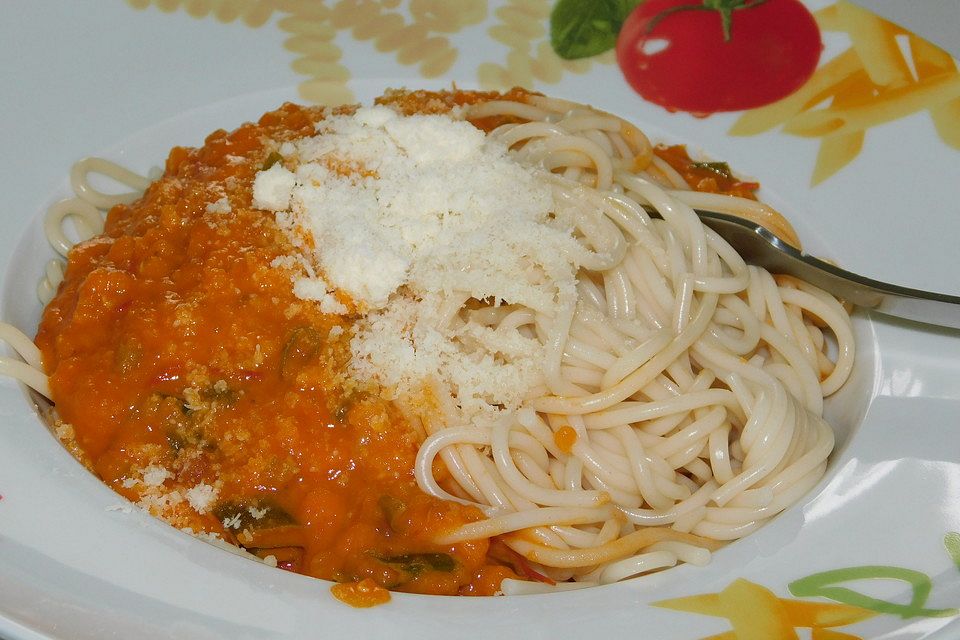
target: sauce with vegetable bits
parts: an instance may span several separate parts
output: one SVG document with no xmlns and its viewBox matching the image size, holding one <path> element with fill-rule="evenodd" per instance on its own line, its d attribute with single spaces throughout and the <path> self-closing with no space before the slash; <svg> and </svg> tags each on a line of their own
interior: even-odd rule
<svg viewBox="0 0 960 640">
<path fill-rule="evenodd" d="M 444 546 L 433 542 L 438 534 L 482 517 L 478 510 L 427 496 L 417 488 L 412 472 L 421 434 L 388 401 L 344 375 L 350 356 L 350 320 L 320 313 L 316 306 L 293 296 L 290 270 L 273 262 L 293 251 L 269 214 L 251 207 L 251 187 L 255 173 L 277 159 L 275 152 L 281 141 L 312 135 L 322 110 L 287 105 L 231 132 L 217 131 L 198 149 L 174 148 L 162 176 L 139 201 L 111 209 L 103 236 L 81 243 L 71 252 L 64 283 L 44 314 L 38 336 L 60 421 L 69 425 L 86 464 L 113 489 L 178 527 L 216 535 L 286 569 L 325 579 L 428 594 L 493 593 L 487 539 Z M 513 572 L 494 563 L 499 577 Z"/>
<path fill-rule="evenodd" d="M 703 161 L 692 161 L 684 145 L 675 145 L 671 146 L 657 145 L 652 152 L 666 162 L 683 177 L 692 190 L 730 195 L 756 200 L 755 192 L 759 189 L 759 183 L 742 181 L 735 177 L 726 162 Z"/>
<path fill-rule="evenodd" d="M 284 160 L 277 150 L 283 142 L 313 135 L 324 110 L 287 105 L 233 131 L 212 133 L 200 149 L 173 148 L 163 175 L 137 202 L 110 210 L 103 235 L 79 244 L 71 251 L 64 281 L 44 313 L 37 337 L 57 410 L 61 439 L 110 487 L 172 525 L 225 540 L 285 569 L 341 583 L 334 595 L 359 607 L 386 601 L 382 588 L 432 594 L 491 595 L 506 577 L 553 583 L 498 539 L 436 544 L 442 534 L 483 517 L 477 509 L 425 495 L 412 477 L 416 454 L 425 434 L 376 389 L 347 376 L 352 330 L 350 317 L 328 315 L 293 294 L 291 255 L 296 253 L 270 213 L 252 207 L 252 185 L 257 172 Z M 403 113 L 443 113 L 455 106 L 499 98 L 522 101 L 527 93 L 516 89 L 506 94 L 470 92 L 391 92 L 380 100 Z M 714 167 L 695 167 L 681 146 L 655 150 L 696 188 L 752 196 L 753 183 L 741 183 Z M 473 121 L 485 131 L 512 120 L 508 116 Z M 577 436 L 561 429 L 557 446 L 571 448 Z M 440 462 L 433 473 L 442 483 L 446 473 Z"/>
</svg>

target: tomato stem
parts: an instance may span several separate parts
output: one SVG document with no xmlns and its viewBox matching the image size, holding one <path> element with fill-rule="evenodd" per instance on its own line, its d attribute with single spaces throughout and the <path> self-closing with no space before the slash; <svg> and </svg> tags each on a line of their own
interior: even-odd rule
<svg viewBox="0 0 960 640">
<path fill-rule="evenodd" d="M 721 16 L 722 29 L 725 43 L 732 39 L 732 22 L 733 12 L 738 10 L 754 8 L 768 1 L 766 0 L 702 0 L 701 4 L 680 5 L 669 8 L 655 15 L 647 24 L 646 31 L 648 35 L 656 28 L 663 19 L 675 13 L 691 10 L 700 10 L 717 11 Z"/>
</svg>

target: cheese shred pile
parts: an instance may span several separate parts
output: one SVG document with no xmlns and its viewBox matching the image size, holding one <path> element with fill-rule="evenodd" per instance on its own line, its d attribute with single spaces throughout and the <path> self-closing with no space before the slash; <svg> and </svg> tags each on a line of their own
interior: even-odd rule
<svg viewBox="0 0 960 640">
<path fill-rule="evenodd" d="M 363 315 L 352 343 L 353 366 L 359 378 L 372 379 L 401 395 L 418 393 L 427 380 L 440 384 L 455 398 L 464 417 L 476 417 L 518 407 L 531 390 L 542 383 L 542 345 L 533 338 L 472 323 L 451 322 L 455 313 L 471 300 L 496 305 L 516 305 L 550 316 L 561 300 L 575 299 L 578 258 L 585 250 L 572 235 L 573 222 L 555 200 L 548 172 L 523 166 L 508 155 L 507 148 L 467 122 L 447 115 L 402 116 L 385 106 L 376 106 L 327 118 L 318 125 L 317 136 L 283 144 L 279 149 L 282 160 L 258 175 L 254 184 L 254 206 L 275 212 L 278 222 L 302 253 L 285 260 L 302 268 L 293 285 L 298 297 L 319 302 L 324 312 L 345 314 L 350 303 Z"/>
</svg>

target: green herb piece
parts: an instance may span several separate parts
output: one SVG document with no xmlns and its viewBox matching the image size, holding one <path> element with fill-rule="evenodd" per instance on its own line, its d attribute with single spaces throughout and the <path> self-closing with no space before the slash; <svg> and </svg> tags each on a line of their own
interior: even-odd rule
<svg viewBox="0 0 960 640">
<path fill-rule="evenodd" d="M 400 519 L 408 507 L 403 501 L 388 495 L 383 495 L 378 499 L 378 504 L 390 528 L 395 531 L 399 531 L 403 523 Z"/>
<path fill-rule="evenodd" d="M 451 572 L 456 568 L 456 563 L 450 555 L 442 553 L 421 553 L 417 554 L 406 554 L 394 556 L 379 557 L 379 560 L 415 577 L 428 570 Z"/>
<path fill-rule="evenodd" d="M 202 427 L 197 420 L 197 412 L 193 411 L 182 397 L 160 392 L 154 392 L 141 404 L 138 410 L 153 424 L 163 425 L 168 443 L 175 452 L 187 447 L 195 449 L 204 448 L 209 444 L 205 440 Z"/>
<path fill-rule="evenodd" d="M 239 392 L 229 386 L 224 382 L 219 382 L 201 389 L 200 393 L 200 397 L 204 400 L 211 403 L 216 402 L 224 405 L 231 406 L 236 403 L 239 398 Z"/>
<path fill-rule="evenodd" d="M 552 49 L 563 59 L 576 59 L 595 56 L 613 48 L 616 44 L 617 37 L 624 22 L 634 8 L 640 4 L 642 0 L 558 0 L 551 13 L 550 24 Z"/>
<path fill-rule="evenodd" d="M 272 500 L 268 498 L 255 498 L 250 500 L 228 501 L 222 501 L 213 506 L 212 513 L 221 522 L 228 521 L 233 522 L 232 528 L 239 530 L 248 529 L 254 530 L 272 528 L 280 526 L 297 524 L 295 519 L 285 510 L 280 507 Z"/>
<path fill-rule="evenodd" d="M 695 162 L 690 165 L 694 168 L 709 170 L 727 179 L 733 179 L 732 173 L 729 165 L 725 162 Z"/>
<path fill-rule="evenodd" d="M 322 343 L 322 339 L 319 332 L 310 327 L 300 327 L 293 330 L 287 340 L 282 351 L 280 363 L 280 374 L 283 379 L 291 379 L 305 366 L 312 360 L 317 353 Z"/>
<path fill-rule="evenodd" d="M 265 171 L 271 168 L 275 163 L 282 162 L 283 158 L 279 152 L 273 151 L 268 156 L 263 163 L 261 168 Z"/>
</svg>

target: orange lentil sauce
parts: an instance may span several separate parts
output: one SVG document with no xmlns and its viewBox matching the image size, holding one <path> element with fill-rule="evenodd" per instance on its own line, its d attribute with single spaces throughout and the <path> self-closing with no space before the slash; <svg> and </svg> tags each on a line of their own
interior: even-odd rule
<svg viewBox="0 0 960 640">
<path fill-rule="evenodd" d="M 316 306 L 293 296 L 290 269 L 270 266 L 277 257 L 295 253 L 269 213 L 252 208 L 252 182 L 257 172 L 276 160 L 279 143 L 312 134 L 323 110 L 287 105 L 231 132 L 216 131 L 197 149 L 173 148 L 164 174 L 137 202 L 112 208 L 102 236 L 75 246 L 69 257 L 65 280 L 44 313 L 36 341 L 41 349 L 61 427 L 69 425 L 84 462 L 110 487 L 178 527 L 218 536 L 290 571 L 367 587 L 360 591 L 382 598 L 371 585 L 419 593 L 489 595 L 515 572 L 489 554 L 487 539 L 445 546 L 434 542 L 438 534 L 483 517 L 476 509 L 422 494 L 413 478 L 414 458 L 422 438 L 389 401 L 344 375 L 349 359 L 350 320 L 321 314 Z M 429 112 L 437 94 L 391 94 L 409 109 Z M 462 102 L 483 99 L 485 94 L 455 93 L 442 98 Z M 192 507 L 204 493 L 215 493 L 204 509 Z"/>
<path fill-rule="evenodd" d="M 737 196 L 757 200 L 755 193 L 759 188 L 759 183 L 741 181 L 734 176 L 726 162 L 699 162 L 691 159 L 684 145 L 657 145 L 654 149 L 654 154 L 666 162 L 683 177 L 693 190 Z"/>
<path fill-rule="evenodd" d="M 370 578 L 366 578 L 358 582 L 338 583 L 331 588 L 332 594 L 339 600 L 356 608 L 367 608 L 386 603 L 390 600 L 390 592 Z"/>
<path fill-rule="evenodd" d="M 37 336 L 66 446 L 110 487 L 176 527 L 218 536 L 288 570 L 339 582 L 334 595 L 353 606 L 368 606 L 389 600 L 382 588 L 428 594 L 491 595 L 505 577 L 552 582 L 497 539 L 443 545 L 433 542 L 439 534 L 483 517 L 478 510 L 422 494 L 412 475 L 421 435 L 391 403 L 344 374 L 350 357 L 351 319 L 321 314 L 315 304 L 294 297 L 290 269 L 270 263 L 295 251 L 268 213 L 252 207 L 252 183 L 257 172 L 280 160 L 279 144 L 313 134 L 325 111 L 288 104 L 232 132 L 214 131 L 200 148 L 173 148 L 163 175 L 135 203 L 110 210 L 103 234 L 71 250 L 63 284 L 45 311 Z M 447 112 L 453 107 L 497 99 L 524 101 L 529 92 L 515 88 L 508 93 L 390 91 L 376 101 L 406 114 Z M 655 151 L 691 179 L 674 161 L 691 162 L 682 147 Z M 741 194 L 724 182 L 690 181 L 695 188 Z M 487 132 L 513 118 L 477 119 L 472 123 Z M 577 435 L 568 428 L 557 433 L 565 450 L 573 446 Z M 435 475 L 449 492 L 458 493 L 438 461 Z M 194 508 L 197 492 L 214 491 L 210 504 Z"/>
</svg>

